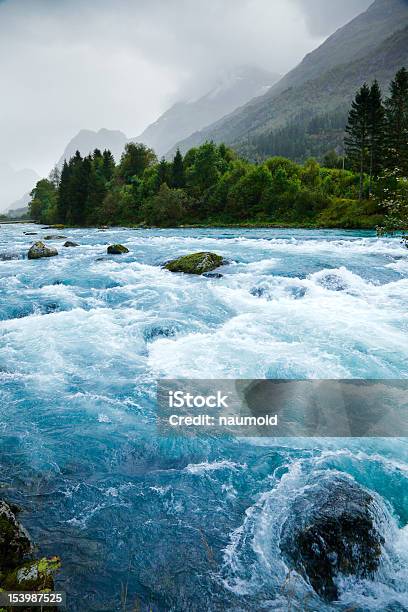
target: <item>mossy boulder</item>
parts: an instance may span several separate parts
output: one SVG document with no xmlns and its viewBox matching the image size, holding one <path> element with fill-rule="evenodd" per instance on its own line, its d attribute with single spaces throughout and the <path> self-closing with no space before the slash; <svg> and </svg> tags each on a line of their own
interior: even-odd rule
<svg viewBox="0 0 408 612">
<path fill-rule="evenodd" d="M 30 559 L 32 545 L 28 533 L 15 517 L 20 509 L 0 499 L 0 591 L 25 591 L 46 592 L 54 590 L 54 574 L 61 566 L 60 558 L 56 556 L 48 558 Z M 32 612 L 35 608 L 22 606 L 22 612 Z M 44 606 L 44 608 L 53 612 L 58 612 L 54 606 Z"/>
<path fill-rule="evenodd" d="M 341 575 L 359 578 L 370 578 L 379 567 L 384 541 L 379 529 L 383 510 L 375 498 L 366 490 L 346 476 L 322 476 L 309 483 L 300 497 L 296 499 L 283 526 L 281 537 L 281 550 L 291 565 L 308 580 L 316 592 L 327 601 L 337 600 L 339 595 L 338 579 Z"/>
<path fill-rule="evenodd" d="M 37 591 L 35 592 L 52 591 L 54 588 L 54 582 L 53 575 L 61 566 L 60 558 L 56 556 L 48 558 L 44 557 L 38 560 L 27 561 L 5 574 L 1 582 L 2 588 L 11 591 Z"/>
<path fill-rule="evenodd" d="M 29 536 L 24 527 L 20 524 L 15 515 L 15 509 L 6 502 L 0 499 L 0 572 L 6 568 L 10 568 L 18 564 L 31 550 L 31 544 Z"/>
<path fill-rule="evenodd" d="M 108 246 L 107 251 L 108 254 L 122 254 L 129 253 L 129 249 L 126 247 L 120 244 L 116 244 Z"/>
<path fill-rule="evenodd" d="M 36 241 L 31 247 L 28 252 L 28 259 L 37 259 L 55 256 L 58 255 L 58 250 L 52 247 L 47 247 L 42 241 Z"/>
<path fill-rule="evenodd" d="M 188 274 L 194 274 L 199 275 L 210 272 L 224 264 L 225 262 L 222 256 L 211 252 L 200 252 L 180 257 L 174 260 L 167 262 L 164 266 L 164 268 L 172 272 L 182 272 Z"/>
<path fill-rule="evenodd" d="M 76 247 L 81 246 L 77 243 L 72 241 L 66 241 L 63 246 L 64 247 Z"/>
</svg>

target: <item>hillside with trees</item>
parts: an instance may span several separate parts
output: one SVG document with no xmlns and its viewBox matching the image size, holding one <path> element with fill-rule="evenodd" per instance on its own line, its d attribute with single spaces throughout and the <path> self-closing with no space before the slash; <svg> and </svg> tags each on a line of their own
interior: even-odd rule
<svg viewBox="0 0 408 612">
<path fill-rule="evenodd" d="M 381 224 L 387 231 L 400 230 L 405 220 L 395 221 L 397 212 L 392 194 L 398 194 L 399 201 L 407 195 L 408 157 L 408 71 L 402 67 L 391 82 L 388 96 L 384 99 L 378 82 L 362 85 L 356 94 L 348 114 L 345 143 L 346 159 L 339 158 L 334 151 L 326 156 L 324 167 L 312 158 L 300 164 L 281 156 L 270 157 L 261 163 L 251 163 L 241 158 L 229 147 L 208 142 L 189 150 L 185 156 L 178 150 L 171 161 L 157 157 L 153 150 L 141 143 L 128 143 L 118 165 L 110 151 L 95 150 L 93 154 L 83 157 L 78 151 L 59 171 L 56 167 L 49 177 L 38 182 L 31 195 L 30 211 L 33 220 L 74 226 L 95 225 L 131 225 L 176 226 L 188 224 L 222 225 L 227 224 L 282 224 L 373 228 Z"/>
<path fill-rule="evenodd" d="M 300 163 L 312 155 L 322 161 L 325 154 L 333 148 L 342 152 L 345 121 L 353 93 L 364 81 L 370 82 L 377 80 L 384 90 L 400 66 L 408 64 L 408 0 L 376 0 L 370 8 L 327 39 L 318 49 L 307 55 L 299 65 L 270 89 L 263 97 L 250 101 L 247 105 L 205 129 L 195 133 L 177 145 L 183 152 L 208 140 L 224 142 L 248 159 L 258 161 L 274 155 L 284 155 Z"/>
</svg>

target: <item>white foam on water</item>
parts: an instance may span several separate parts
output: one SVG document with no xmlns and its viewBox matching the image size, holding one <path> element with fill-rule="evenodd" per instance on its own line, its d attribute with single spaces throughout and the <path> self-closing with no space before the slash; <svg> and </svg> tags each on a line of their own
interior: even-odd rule
<svg viewBox="0 0 408 612">
<path fill-rule="evenodd" d="M 234 462 L 227 460 L 221 460 L 223 461 L 206 462 L 195 464 L 189 464 L 183 469 L 187 472 L 193 474 L 202 474 L 207 472 L 211 472 L 226 469 L 231 470 L 246 469 L 246 464 L 238 464 Z"/>
</svg>

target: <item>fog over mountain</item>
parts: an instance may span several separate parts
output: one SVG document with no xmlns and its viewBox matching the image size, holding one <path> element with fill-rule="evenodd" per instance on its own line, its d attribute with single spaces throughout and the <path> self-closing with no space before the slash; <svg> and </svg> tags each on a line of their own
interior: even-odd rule
<svg viewBox="0 0 408 612">
<path fill-rule="evenodd" d="M 408 65 L 408 0 L 375 0 L 369 8 L 337 31 L 311 53 L 306 55 L 302 62 L 285 76 L 262 97 L 252 100 L 248 104 L 208 127 L 191 135 L 186 139 L 176 144 L 183 152 L 208 140 L 227 143 L 250 159 L 259 159 L 274 155 L 283 155 L 301 161 L 311 156 L 321 158 L 329 149 L 336 148 L 341 152 L 347 115 L 355 91 L 364 83 L 377 79 L 386 94 L 391 79 L 399 68 Z"/>
<path fill-rule="evenodd" d="M 12 206 L 14 202 L 20 199 L 24 194 L 32 189 L 35 183 L 40 177 L 34 170 L 28 169 L 16 170 L 9 164 L 0 162 L 0 211 L 7 210 Z"/>
<path fill-rule="evenodd" d="M 29 0 L 1 0 L 0 5 L 0 50 L 7 61 L 1 62 L 0 71 L 3 92 L 0 117 L 0 162 L 10 163 L 15 169 L 32 168 L 44 176 L 61 155 L 67 143 L 82 130 L 98 131 L 103 128 L 124 133 L 131 138 L 140 134 L 176 103 L 201 98 L 212 88 L 217 75 L 245 66 L 252 66 L 273 74 L 284 74 L 336 29 L 367 6 L 371 0 L 346 0 L 335 6 L 325 0 L 210 0 L 109 0 Z"/>
</svg>

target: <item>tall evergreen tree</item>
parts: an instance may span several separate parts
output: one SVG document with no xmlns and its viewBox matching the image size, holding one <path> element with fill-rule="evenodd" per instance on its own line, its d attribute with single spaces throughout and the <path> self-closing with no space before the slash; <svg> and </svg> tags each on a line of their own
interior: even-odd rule
<svg viewBox="0 0 408 612">
<path fill-rule="evenodd" d="M 378 176 L 383 168 L 384 160 L 385 117 L 385 111 L 382 100 L 382 92 L 376 79 L 370 89 L 368 125 L 369 169 L 368 167 L 369 177 L 369 192 L 371 196 L 373 178 Z"/>
<path fill-rule="evenodd" d="M 387 129 L 386 136 L 387 158 L 387 166 L 390 171 L 398 168 L 398 174 L 404 176 L 408 176 L 408 71 L 404 68 L 400 68 L 390 86 L 390 96 L 385 102 L 386 110 Z"/>
<path fill-rule="evenodd" d="M 185 187 L 185 174 L 183 157 L 178 147 L 172 163 L 172 187 L 177 189 Z"/>
<path fill-rule="evenodd" d="M 359 173 L 360 179 L 359 198 L 362 199 L 363 195 L 363 188 L 364 174 L 369 168 L 369 135 L 370 113 L 370 87 L 365 83 L 357 93 L 350 110 L 346 130 L 345 144 L 346 152 L 351 167 Z"/>
<path fill-rule="evenodd" d="M 102 169 L 103 175 L 106 181 L 110 181 L 113 178 L 115 170 L 115 161 L 113 156 L 110 150 L 104 150 L 103 155 L 103 164 Z"/>
<path fill-rule="evenodd" d="M 57 214 L 57 218 L 58 222 L 65 224 L 67 219 L 67 216 L 69 208 L 69 188 L 71 173 L 71 169 L 69 165 L 65 159 L 64 162 L 61 173 L 58 193 Z"/>
<path fill-rule="evenodd" d="M 169 179 L 168 175 L 169 173 L 168 164 L 163 156 L 158 164 L 157 171 L 157 190 L 159 190 L 161 185 L 164 183 L 168 183 Z"/>
</svg>

